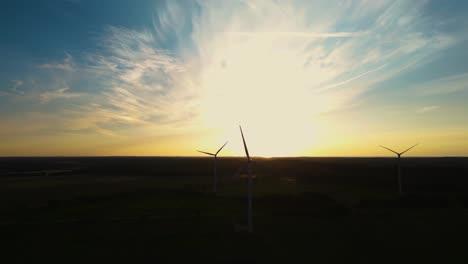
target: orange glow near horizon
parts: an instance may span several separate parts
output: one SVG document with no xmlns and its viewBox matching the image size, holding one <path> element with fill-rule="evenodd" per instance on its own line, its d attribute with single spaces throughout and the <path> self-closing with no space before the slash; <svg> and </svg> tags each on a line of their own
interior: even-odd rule
<svg viewBox="0 0 468 264">
<path fill-rule="evenodd" d="M 166 1 L 147 19 L 153 23 L 137 26 L 101 25 L 96 36 L 79 32 L 85 46 L 74 50 L 75 45 L 61 47 L 62 56 L 54 44 L 65 42 L 60 34 L 51 34 L 58 42 L 49 43 L 51 51 L 23 61 L 17 73 L 0 80 L 0 156 L 198 156 L 197 149 L 213 152 L 225 142 L 230 141 L 220 156 L 244 156 L 239 129 L 241 124 L 252 156 L 273 157 L 302 156 L 393 156 L 378 146 L 384 145 L 397 150 L 421 143 L 406 156 L 468 156 L 468 88 L 468 68 L 460 66 L 466 52 L 461 44 L 467 41 L 462 29 L 446 32 L 440 26 L 458 21 L 450 16 L 444 21 L 423 16 L 427 3 L 423 1 L 340 1 L 324 4 L 320 1 L 230 1 L 221 5 L 216 1 L 194 1 L 193 5 L 178 1 Z M 24 50 L 25 54 L 32 54 L 29 48 Z"/>
</svg>

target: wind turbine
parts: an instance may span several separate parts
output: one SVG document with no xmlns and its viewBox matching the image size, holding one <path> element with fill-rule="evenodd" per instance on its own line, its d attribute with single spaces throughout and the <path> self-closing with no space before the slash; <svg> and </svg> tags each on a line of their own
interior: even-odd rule
<svg viewBox="0 0 468 264">
<path fill-rule="evenodd" d="M 224 145 L 221 146 L 216 153 L 211 153 L 203 151 L 197 150 L 199 152 L 204 154 L 209 155 L 214 157 L 214 166 L 213 191 L 215 194 L 217 191 L 217 156 L 218 154 L 224 147 L 228 142 L 225 142 Z"/>
<path fill-rule="evenodd" d="M 248 232 L 251 233 L 253 232 L 252 210 L 252 182 L 251 159 L 248 150 L 243 133 L 241 126 L 240 127 L 239 125 L 242 138 L 245 151 L 247 159 L 247 163 L 248 181 Z"/>
<path fill-rule="evenodd" d="M 401 155 L 402 155 L 413 148 L 419 144 L 419 143 L 412 146 L 404 151 L 399 153 L 391 149 L 384 146 L 379 146 L 390 151 L 396 154 L 398 158 L 397 168 L 398 172 L 398 182 L 399 194 L 402 195 L 403 193 L 402 186 L 401 169 Z"/>
</svg>

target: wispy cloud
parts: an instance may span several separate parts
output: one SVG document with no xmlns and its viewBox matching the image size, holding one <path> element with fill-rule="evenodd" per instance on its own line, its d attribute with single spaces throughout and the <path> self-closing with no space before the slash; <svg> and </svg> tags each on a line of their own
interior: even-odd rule
<svg viewBox="0 0 468 264">
<path fill-rule="evenodd" d="M 322 91 L 325 90 L 343 85 L 358 79 L 363 77 L 369 74 L 379 70 L 385 67 L 385 63 L 384 65 L 381 65 L 375 68 L 360 74 L 344 81 L 339 82 L 334 84 L 329 85 L 321 89 Z"/>
<path fill-rule="evenodd" d="M 68 71 L 70 72 L 75 71 L 75 64 L 73 60 L 73 57 L 68 53 L 66 53 L 66 55 L 62 63 L 47 63 L 39 65 L 38 67 L 42 69 L 50 69 L 55 70 Z"/>
<path fill-rule="evenodd" d="M 106 84 L 102 84 L 107 88 L 102 92 L 103 99 L 102 106 L 107 108 L 122 120 L 130 122 L 145 123 L 155 121 L 162 123 L 184 119 L 190 119 L 190 115 L 184 117 L 187 112 L 194 111 L 193 104 L 190 100 L 195 96 L 196 91 L 193 86 L 193 79 L 188 77 L 187 64 L 164 50 L 157 48 L 156 41 L 152 33 L 135 31 L 122 28 L 110 27 L 104 39 L 104 45 L 107 49 L 106 56 L 98 54 L 88 54 L 89 63 L 89 70 L 105 76 Z"/>
<path fill-rule="evenodd" d="M 411 90 L 418 95 L 423 96 L 437 96 L 450 94 L 468 90 L 468 73 L 461 73 L 463 74 L 458 74 L 420 83 L 411 87 Z"/>
<path fill-rule="evenodd" d="M 0 96 L 8 96 L 21 95 L 25 93 L 17 88 L 21 88 L 19 87 L 23 86 L 24 82 L 21 80 L 11 80 L 12 85 L 11 88 L 8 89 L 3 91 L 0 91 Z"/>
<path fill-rule="evenodd" d="M 252 135 L 259 144 L 269 145 L 261 136 L 267 133 L 279 137 L 289 132 L 277 126 L 303 128 L 303 133 L 314 134 L 313 121 L 322 114 L 359 106 L 363 94 L 380 84 L 414 69 L 428 58 L 457 43 L 457 37 L 435 29 L 432 20 L 424 18 L 425 1 L 362 1 L 291 1 L 228 1 L 221 4 L 217 1 L 168 1 L 154 12 L 153 25 L 139 30 L 109 25 L 98 39 L 99 48 L 84 55 L 66 53 L 63 60 L 48 62 L 37 66 L 50 76 L 50 83 L 43 83 L 32 91 L 41 102 L 40 107 L 47 113 L 49 103 L 70 100 L 60 113 L 55 114 L 62 131 L 80 133 L 91 132 L 107 136 L 119 136 L 143 128 L 158 135 L 183 131 L 193 132 L 196 127 L 214 127 L 227 130 L 233 123 L 242 122 L 258 133 Z M 440 94 L 464 89 L 465 75 L 432 81 L 429 88 L 413 88 L 422 94 Z M 440 106 L 431 105 L 415 110 L 420 113 L 435 111 Z M 442 84 L 452 83 L 452 89 L 441 89 Z M 291 148 L 302 146 L 305 142 L 290 143 Z M 24 84 L 13 82 L 14 90 Z"/>
<path fill-rule="evenodd" d="M 289 31 L 285 32 L 238 32 L 232 31 L 234 32 L 222 32 L 225 34 L 237 36 L 260 37 L 283 37 L 306 38 L 310 38 L 314 39 L 315 38 L 319 39 L 334 38 L 346 38 L 363 36 L 369 33 L 367 32 L 331 32 L 325 33 L 303 32 L 293 32 Z"/>
<path fill-rule="evenodd" d="M 69 89 L 69 87 L 65 87 L 55 90 L 47 91 L 39 95 L 39 98 L 42 103 L 46 103 L 52 101 L 52 100 L 63 99 L 67 99 L 79 97 L 82 95 L 78 93 L 75 93 L 67 92 Z"/>
<path fill-rule="evenodd" d="M 271 112 L 282 111 L 274 106 L 281 105 L 281 100 L 296 102 L 296 106 L 311 115 L 340 108 L 346 108 L 358 101 L 361 94 L 379 83 L 390 79 L 403 72 L 409 71 L 420 63 L 420 58 L 429 56 L 453 44 L 455 40 L 444 33 L 436 32 L 430 35 L 422 33 L 429 24 L 419 18 L 424 7 L 424 2 L 384 1 L 373 2 L 365 1 L 349 2 L 345 4 L 331 1 L 325 9 L 316 1 L 301 2 L 297 5 L 291 2 L 256 2 L 246 1 L 247 6 L 235 4 L 222 6 L 207 1 L 201 4 L 204 16 L 195 18 L 192 22 L 195 30 L 191 37 L 200 62 L 203 84 L 206 94 L 205 103 L 213 105 L 206 112 L 228 112 L 235 113 L 233 118 L 245 115 L 252 116 L 252 110 L 241 113 L 236 104 L 230 105 L 213 103 L 220 101 L 224 102 L 233 98 L 243 98 L 246 93 L 255 98 L 260 98 L 268 94 L 263 103 L 271 102 Z M 362 24 L 364 17 L 368 26 L 360 27 L 359 31 L 338 31 L 344 20 L 349 25 Z M 256 109 L 258 102 L 244 103 L 245 109 Z M 353 13 L 359 13 L 359 16 L 349 16 Z M 326 90 L 326 94 L 316 94 Z M 276 98 L 282 98 L 277 102 L 273 102 Z"/>
<path fill-rule="evenodd" d="M 19 80 L 12 80 L 13 86 L 12 90 L 17 91 L 17 87 L 18 88 L 23 85 L 23 81 Z"/>
<path fill-rule="evenodd" d="M 417 108 L 417 112 L 422 114 L 425 113 L 429 112 L 434 111 L 440 108 L 440 106 L 436 106 L 435 105 L 431 106 L 425 106 L 418 109 Z"/>
<path fill-rule="evenodd" d="M 154 27 L 139 31 L 120 27 L 109 27 L 101 38 L 102 52 L 87 54 L 84 66 L 75 63 L 71 54 L 66 54 L 63 62 L 41 64 L 40 68 L 72 72 L 81 71 L 102 79 L 100 83 L 99 104 L 117 116 L 142 123 L 151 122 L 193 121 L 193 116 L 208 115 L 213 112 L 236 119 L 244 119 L 252 115 L 252 111 L 239 112 L 237 104 L 226 102 L 242 98 L 249 93 L 253 99 L 269 94 L 264 102 L 275 115 L 283 101 L 296 101 L 296 108 L 290 110 L 305 112 L 311 115 L 347 107 L 356 103 L 363 92 L 380 82 L 390 79 L 418 64 L 420 58 L 454 44 L 456 40 L 445 33 L 435 32 L 430 35 L 422 33 L 428 22 L 420 19 L 424 2 L 384 1 L 330 2 L 325 9 L 317 1 L 290 2 L 250 1 L 232 2 L 222 6 L 211 1 L 196 1 L 199 14 L 176 1 L 168 1 L 154 16 Z M 42 102 L 79 96 L 62 89 L 42 94 Z M 362 24 L 357 31 L 337 30 L 344 21 L 348 24 Z M 172 51 L 161 48 L 161 40 L 170 38 L 177 50 Z M 257 109 L 257 101 L 249 99 L 243 103 L 245 109 Z M 183 15 L 184 20 L 176 20 Z M 188 27 L 192 31 L 184 32 Z"/>
</svg>

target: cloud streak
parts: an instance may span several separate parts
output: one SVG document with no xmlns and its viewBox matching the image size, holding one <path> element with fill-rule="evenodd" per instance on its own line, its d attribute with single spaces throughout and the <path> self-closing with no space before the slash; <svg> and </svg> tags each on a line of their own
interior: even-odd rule
<svg viewBox="0 0 468 264">
<path fill-rule="evenodd" d="M 39 95 L 39 100 L 43 103 L 47 103 L 54 100 L 76 98 L 82 96 L 82 95 L 78 93 L 66 92 L 71 88 L 67 87 L 66 87 L 55 90 L 47 91 Z"/>
<path fill-rule="evenodd" d="M 110 26 L 104 29 L 98 39 L 98 49 L 82 53 L 66 53 L 64 59 L 40 64 L 36 68 L 43 75 L 24 97 L 39 102 L 35 109 L 54 116 L 51 120 L 57 129 L 69 133 L 93 133 L 105 137 L 117 137 L 134 136 L 144 130 L 160 136 L 175 133 L 194 133 L 202 129 L 228 130 L 240 121 L 255 132 L 251 136 L 258 150 L 272 145 L 263 136 L 280 137 L 293 133 L 285 127 L 299 127 L 303 134 L 299 138 L 307 138 L 317 132 L 323 113 L 341 113 L 359 107 L 365 93 L 418 67 L 440 52 L 458 43 L 458 37 L 436 29 L 433 21 L 423 18 L 427 1 L 317 1 L 230 1 L 221 3 L 209 1 L 167 1 L 155 10 L 152 25 L 140 29 Z M 421 95 L 437 95 L 464 90 L 466 75 L 460 75 L 430 82 L 430 88 L 412 87 L 408 90 Z M 288 142 L 284 148 L 292 151 L 312 142 Z M 430 105 L 416 109 L 417 114 L 434 111 L 440 106 Z M 13 91 L 23 86 L 23 81 L 13 81 Z M 50 108 L 62 104 L 61 112 L 52 114 Z M 451 89 L 441 88 L 445 83 L 451 83 Z M 10 91 L 0 91 L 0 96 L 10 95 Z"/>
<path fill-rule="evenodd" d="M 110 27 L 103 43 L 107 49 L 107 57 L 99 54 L 92 54 L 88 56 L 90 63 L 88 70 L 97 73 L 105 78 L 105 90 L 102 94 L 103 98 L 102 106 L 107 108 L 117 116 L 123 117 L 130 122 L 137 122 L 142 124 L 154 121 L 162 123 L 184 119 L 184 114 L 180 109 L 185 108 L 189 112 L 192 103 L 188 101 L 195 93 L 191 83 L 192 79 L 187 77 L 187 65 L 173 55 L 164 50 L 158 48 L 154 36 L 147 32 L 141 32 L 120 28 Z"/>
<path fill-rule="evenodd" d="M 457 74 L 429 81 L 424 82 L 413 86 L 411 89 L 414 93 L 420 96 L 438 96 L 447 95 L 464 91 L 468 90 L 468 73 L 463 73 L 461 74 Z"/>
<path fill-rule="evenodd" d="M 325 90 L 332 88 L 334 88 L 348 83 L 363 77 L 369 74 L 379 70 L 385 67 L 387 65 L 383 64 L 385 65 L 381 65 L 375 68 L 360 74 L 344 81 L 327 86 L 321 89 L 322 91 Z"/>
<path fill-rule="evenodd" d="M 435 106 L 436 105 L 432 106 L 425 106 L 418 109 L 417 112 L 421 114 L 429 112 L 434 111 L 440 108 L 440 106 Z"/>
<path fill-rule="evenodd" d="M 71 72 L 75 71 L 75 64 L 73 61 L 73 57 L 68 53 L 67 52 L 63 62 L 61 63 L 48 63 L 42 64 L 38 66 L 40 69 L 57 70 L 59 70 L 67 72 Z"/>
<path fill-rule="evenodd" d="M 225 34 L 238 36 L 259 37 L 286 37 L 291 38 L 289 37 L 300 38 L 310 38 L 314 39 L 315 38 L 319 39 L 334 38 L 344 38 L 357 37 L 364 36 L 370 32 L 333 32 L 325 33 L 303 32 L 290 32 L 292 31 L 286 32 L 238 32 L 232 31 L 234 32 L 222 32 Z"/>
</svg>

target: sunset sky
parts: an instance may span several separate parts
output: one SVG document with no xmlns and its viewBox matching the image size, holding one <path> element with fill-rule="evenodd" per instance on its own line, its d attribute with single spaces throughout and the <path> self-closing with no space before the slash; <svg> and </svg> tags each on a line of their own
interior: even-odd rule
<svg viewBox="0 0 468 264">
<path fill-rule="evenodd" d="M 238 125 L 242 125 L 252 156 L 387 156 L 391 154 L 377 145 L 401 150 L 420 142 L 407 156 L 468 156 L 468 1 L 328 0 L 276 1 L 270 0 L 185 1 L 63 0 L 36 1 L 6 0 L 0 6 L 0 156 L 122 155 L 127 156 L 197 156 L 196 149 L 214 151 L 226 141 L 230 141 L 222 154 L 227 156 L 244 154 Z"/>
</svg>

